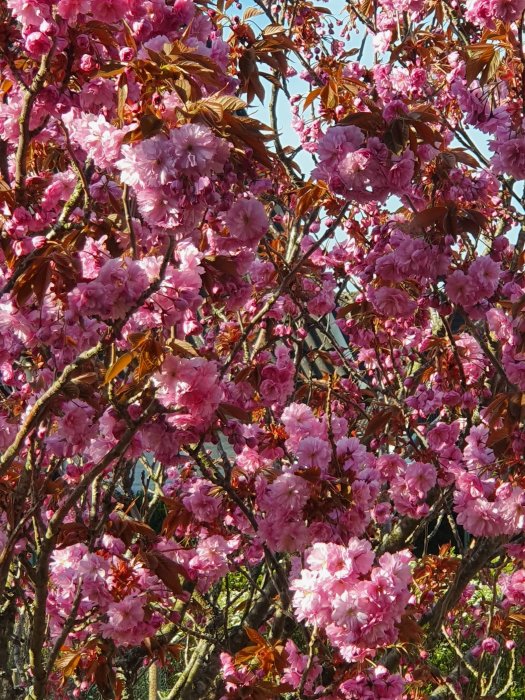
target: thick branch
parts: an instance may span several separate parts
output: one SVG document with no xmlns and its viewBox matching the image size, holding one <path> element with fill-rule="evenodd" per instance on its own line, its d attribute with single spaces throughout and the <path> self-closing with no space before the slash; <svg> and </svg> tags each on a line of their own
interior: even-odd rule
<svg viewBox="0 0 525 700">
<path fill-rule="evenodd" d="M 30 125 L 30 120 L 32 111 L 37 95 L 43 86 L 54 51 L 54 44 L 48 53 L 42 57 L 39 69 L 34 78 L 31 84 L 25 91 L 19 119 L 20 130 L 15 162 L 15 192 L 16 196 L 19 201 L 23 200 L 25 192 L 25 181 L 27 173 L 27 152 L 31 138 Z"/>
</svg>

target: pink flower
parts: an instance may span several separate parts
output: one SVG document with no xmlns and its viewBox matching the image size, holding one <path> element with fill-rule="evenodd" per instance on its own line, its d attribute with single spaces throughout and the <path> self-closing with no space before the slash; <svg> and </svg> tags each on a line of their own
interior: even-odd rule
<svg viewBox="0 0 525 700">
<path fill-rule="evenodd" d="M 300 512 L 310 497 L 310 489 L 306 480 L 290 472 L 287 472 L 278 476 L 269 486 L 264 496 L 260 501 L 261 506 L 270 514 L 277 508 L 284 508 L 286 512 Z"/>
<path fill-rule="evenodd" d="M 301 439 L 308 436 L 321 437 L 325 436 L 325 430 L 321 423 L 316 419 L 310 406 L 300 403 L 292 403 L 282 411 L 281 419 L 288 433 L 287 446 L 290 450 L 295 451 Z"/>
<path fill-rule="evenodd" d="M 469 267 L 468 274 L 479 286 L 479 290 L 482 296 L 489 298 L 493 295 L 498 285 L 499 279 L 501 272 L 501 265 L 493 260 L 488 256 L 482 256 L 477 258 Z"/>
<path fill-rule="evenodd" d="M 493 28 L 496 20 L 500 20 L 509 23 L 517 21 L 525 8 L 525 0 L 467 0 L 465 14 L 468 20 L 479 26 Z"/>
<path fill-rule="evenodd" d="M 498 150 L 497 155 L 493 157 L 493 162 L 496 172 L 504 172 L 519 180 L 525 179 L 525 137 L 521 136 L 520 138 L 508 139 L 498 142 L 497 148 Z M 519 2 L 525 7 L 525 0 Z"/>
<path fill-rule="evenodd" d="M 102 78 L 95 78 L 84 85 L 80 95 L 80 104 L 83 111 L 89 111 L 95 113 L 103 109 L 107 113 L 111 112 L 114 107 L 115 91 L 115 87 L 111 80 Z"/>
<path fill-rule="evenodd" d="M 57 7 L 58 14 L 68 22 L 68 24 L 73 25 L 77 20 L 78 14 L 85 14 L 89 12 L 91 8 L 91 4 L 92 0 L 59 0 Z"/>
<path fill-rule="evenodd" d="M 172 14 L 180 26 L 184 26 L 189 24 L 195 14 L 195 5 L 192 0 L 175 0 L 173 3 L 171 8 Z"/>
<path fill-rule="evenodd" d="M 242 245 L 252 249 L 256 247 L 260 240 L 268 231 L 269 221 L 264 207 L 261 202 L 253 197 L 240 197 L 235 201 L 230 209 L 224 216 L 224 223 L 228 227 L 230 236 L 237 245 Z"/>
<path fill-rule="evenodd" d="M 456 484 L 457 489 L 454 495 L 455 507 L 457 515 L 457 522 L 476 537 L 494 537 L 508 532 L 509 528 L 501 512 L 499 503 L 485 497 L 477 490 L 473 493 L 469 492 L 470 480 L 466 477 L 457 479 Z"/>
<path fill-rule="evenodd" d="M 442 422 L 438 422 L 436 426 L 429 432 L 427 437 L 429 445 L 434 451 L 439 452 L 446 448 L 456 444 L 460 431 L 460 425 L 458 421 L 449 424 Z"/>
<path fill-rule="evenodd" d="M 181 499 L 186 509 L 194 515 L 196 519 L 202 522 L 213 522 L 218 516 L 221 509 L 221 502 L 219 498 L 210 494 L 210 490 L 213 488 L 213 484 L 205 479 L 194 479 L 186 490 L 186 495 Z"/>
<path fill-rule="evenodd" d="M 221 698 L 221 700 L 226 700 L 230 692 L 235 692 L 239 688 L 245 689 L 257 681 L 257 676 L 253 673 L 245 666 L 241 666 L 234 664 L 234 659 L 229 653 L 220 653 L 221 672 L 225 681 L 225 688 L 228 694 L 225 698 Z"/>
<path fill-rule="evenodd" d="M 352 568 L 358 575 L 364 575 L 369 572 L 374 560 L 374 554 L 371 546 L 369 542 L 365 540 L 360 540 L 354 537 L 349 540 L 347 547 L 347 555 L 352 561 Z"/>
<path fill-rule="evenodd" d="M 344 463 L 344 469 L 347 470 L 352 469 L 357 472 L 365 462 L 367 451 L 365 446 L 361 444 L 357 438 L 343 438 L 337 442 L 336 449 L 337 455 Z"/>
<path fill-rule="evenodd" d="M 377 312 L 385 316 L 404 318 L 413 314 L 417 308 L 416 302 L 410 298 L 406 292 L 400 289 L 388 287 L 378 287 L 380 288 L 371 290 L 370 295 L 370 299 Z"/>
<path fill-rule="evenodd" d="M 276 360 L 275 364 L 268 364 L 263 368 L 261 373 L 263 380 L 260 386 L 260 392 L 262 397 L 267 405 L 274 405 L 283 404 L 290 395 L 293 390 L 293 382 L 295 374 L 295 366 L 289 355 L 289 350 L 282 345 L 278 345 L 275 350 Z"/>
<path fill-rule="evenodd" d="M 276 517 L 276 513 L 271 511 L 267 513 L 265 519 L 258 519 L 258 528 L 257 539 L 260 543 L 265 545 L 275 552 L 301 552 L 309 543 L 308 530 L 301 516 L 296 515 L 290 516 L 284 513 L 279 513 Z"/>
<path fill-rule="evenodd" d="M 359 673 L 354 677 L 341 683 L 338 689 L 338 696 L 340 693 L 345 700 L 375 700 L 380 698 L 384 700 L 400 700 L 403 696 L 405 685 L 402 677 L 397 674 L 391 674 L 385 667 L 378 665 L 372 669 L 368 669 L 363 672 Z"/>
<path fill-rule="evenodd" d="M 171 146 L 170 150 L 173 155 L 175 168 L 193 174 L 206 175 L 212 172 L 221 173 L 228 158 L 230 146 L 226 141 L 215 136 L 211 130 L 206 126 L 195 124 L 185 124 L 171 131 L 170 136 Z"/>
<path fill-rule="evenodd" d="M 52 43 L 51 39 L 46 35 L 39 31 L 34 31 L 27 36 L 25 42 L 25 46 L 28 53 L 35 58 L 38 58 L 49 51 L 51 49 Z"/>
<path fill-rule="evenodd" d="M 420 498 L 424 498 L 430 489 L 435 485 L 437 478 L 437 473 L 435 467 L 431 464 L 419 462 L 412 462 L 407 468 L 405 478 L 410 489 L 415 491 Z"/>
<path fill-rule="evenodd" d="M 107 610 L 108 622 L 102 625 L 102 635 L 110 638 L 114 635 L 118 635 L 119 643 L 125 646 L 140 644 L 147 635 L 151 634 L 152 630 L 150 626 L 144 622 L 145 612 L 140 595 L 129 595 L 122 600 L 110 604 Z"/>
<path fill-rule="evenodd" d="M 409 189 L 412 178 L 414 174 L 415 160 L 414 155 L 410 149 L 407 149 L 401 156 L 393 158 L 393 163 L 388 174 L 389 185 L 392 192 L 398 194 L 403 194 Z"/>
<path fill-rule="evenodd" d="M 320 159 L 326 167 L 334 167 L 346 153 L 356 151 L 361 145 L 364 139 L 363 132 L 358 128 L 354 126 L 336 126 L 327 130 L 327 133 L 320 139 L 317 151 Z"/>
<path fill-rule="evenodd" d="M 525 569 L 520 569 L 513 573 L 504 583 L 503 587 L 506 597 L 511 604 L 521 606 L 525 605 Z"/>
<path fill-rule="evenodd" d="M 341 127 L 336 125 L 319 141 L 318 152 L 321 161 L 311 174 L 315 178 L 327 182 L 335 192 L 346 195 L 359 202 L 384 201 L 390 193 L 402 194 L 409 187 L 414 169 L 414 157 L 409 149 L 400 156 L 394 156 L 378 137 L 372 135 L 364 144 L 364 136 L 360 129 L 353 126 Z"/>
<path fill-rule="evenodd" d="M 512 341 L 513 332 L 512 329 L 512 324 L 510 318 L 501 310 L 496 308 L 492 308 L 487 311 L 486 316 L 487 323 L 491 333 L 495 335 L 498 340 L 508 343 Z"/>
<path fill-rule="evenodd" d="M 459 350 L 459 354 L 467 381 L 472 382 L 477 381 L 482 375 L 485 369 L 487 363 L 484 354 L 475 338 L 465 333 L 460 335 L 456 340 L 456 345 Z"/>
<path fill-rule="evenodd" d="M 331 449 L 327 442 L 316 437 L 307 437 L 302 440 L 296 450 L 296 453 L 299 464 L 303 467 L 317 468 L 326 473 L 331 457 Z"/>
<path fill-rule="evenodd" d="M 160 136 L 156 136 L 144 140 L 135 145 L 122 145 L 122 158 L 115 163 L 121 172 L 121 181 L 131 186 L 152 187 L 159 183 L 164 184 L 175 177 L 174 165 L 169 151 L 167 139 Z"/>
<path fill-rule="evenodd" d="M 228 573 L 229 568 L 228 555 L 235 551 L 239 545 L 239 540 L 235 537 L 228 540 L 220 535 L 214 535 L 202 538 L 197 546 L 195 555 L 189 562 L 189 567 L 197 574 L 204 577 L 202 582 L 206 588 L 213 583 Z"/>
<path fill-rule="evenodd" d="M 504 349 L 502 360 L 504 361 L 502 363 L 509 381 L 517 386 L 520 390 L 525 391 L 525 352 L 517 352 L 515 348 L 512 347 Z"/>
<path fill-rule="evenodd" d="M 467 275 L 460 270 L 456 270 L 447 277 L 446 290 L 449 299 L 454 303 L 466 307 L 473 306 L 479 299 L 478 286 L 475 279 Z"/>
<path fill-rule="evenodd" d="M 50 3 L 45 0 L 7 0 L 7 7 L 12 10 L 14 18 L 27 27 L 32 25 L 34 27 L 39 26 L 42 20 L 50 18 Z"/>
<path fill-rule="evenodd" d="M 188 359 L 173 355 L 168 355 L 164 361 L 160 372 L 155 375 L 155 379 L 159 386 L 158 397 L 163 405 L 179 409 L 175 417 L 178 427 L 189 427 L 193 426 L 200 429 L 209 423 L 222 398 L 222 390 L 218 382 L 217 369 L 216 364 L 199 357 Z"/>
<path fill-rule="evenodd" d="M 406 468 L 406 461 L 398 455 L 394 454 L 390 455 L 381 455 L 377 461 L 377 467 L 382 477 L 385 481 L 389 481 L 405 472 Z"/>
<path fill-rule="evenodd" d="M 293 687 L 299 687 L 303 675 L 309 662 L 307 654 L 300 654 L 294 642 L 290 638 L 286 643 L 285 648 L 287 656 L 287 666 L 281 679 L 281 683 L 288 683 Z M 314 683 L 322 671 L 321 667 L 316 656 L 314 656 L 308 672 L 304 686 L 305 694 L 314 694 L 315 687 Z"/>
<path fill-rule="evenodd" d="M 492 637 L 486 637 L 481 643 L 481 649 L 485 652 L 489 654 L 493 655 L 497 653 L 500 647 L 500 645 L 498 641 Z"/>
<path fill-rule="evenodd" d="M 81 55 L 79 62 L 79 66 L 80 70 L 86 73 L 91 73 L 97 69 L 98 65 L 96 59 L 90 54 L 85 54 Z"/>
<path fill-rule="evenodd" d="M 87 113 L 80 113 L 76 110 L 72 110 L 64 115 L 64 121 L 67 127 L 71 138 L 76 144 L 83 148 L 96 165 L 101 168 L 113 168 L 119 157 L 123 134 L 121 130 L 112 125 L 102 114 L 94 115 Z"/>
<path fill-rule="evenodd" d="M 340 545 L 315 543 L 307 553 L 306 564 L 299 577 L 292 581 L 291 588 L 294 592 L 293 603 L 297 618 L 319 626 L 324 629 L 330 642 L 339 648 L 344 658 L 349 661 L 365 657 L 372 647 L 393 642 L 397 636 L 395 622 L 400 619 L 409 599 L 408 587 L 411 577 L 409 565 L 412 557 L 406 550 L 393 555 L 387 554 L 382 555 L 377 566 L 371 569 L 374 556 L 369 543 L 353 538 L 347 548 Z"/>
<path fill-rule="evenodd" d="M 355 176 L 365 171 L 371 159 L 371 154 L 369 150 L 365 149 L 360 149 L 353 152 L 347 153 L 343 159 L 342 159 L 338 169 L 344 182 L 351 188 Z"/>
<path fill-rule="evenodd" d="M 92 0 L 91 11 L 94 19 L 104 23 L 115 23 L 120 21 L 125 16 L 127 8 L 127 4 L 126 0 Z"/>
</svg>

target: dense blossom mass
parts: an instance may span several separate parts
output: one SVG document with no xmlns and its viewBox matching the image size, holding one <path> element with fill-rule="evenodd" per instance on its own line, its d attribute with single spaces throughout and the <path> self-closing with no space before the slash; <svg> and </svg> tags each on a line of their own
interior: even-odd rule
<svg viewBox="0 0 525 700">
<path fill-rule="evenodd" d="M 335 3 L 210 0 L 0 0 L 0 700 L 131 699 L 149 682 L 149 697 L 164 700 L 268 698 L 346 700 L 521 698 L 525 681 L 525 468 L 525 105 L 524 0 L 387 0 Z"/>
</svg>

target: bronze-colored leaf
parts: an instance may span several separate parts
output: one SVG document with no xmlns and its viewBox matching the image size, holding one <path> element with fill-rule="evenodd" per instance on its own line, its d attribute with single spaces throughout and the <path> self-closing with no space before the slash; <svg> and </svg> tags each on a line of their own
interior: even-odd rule
<svg viewBox="0 0 525 700">
<path fill-rule="evenodd" d="M 466 63 L 466 78 L 468 83 L 471 83 L 487 67 L 494 57 L 496 48 L 494 44 L 480 43 L 480 44 L 468 46 L 466 49 L 467 56 Z"/>
<path fill-rule="evenodd" d="M 194 346 L 188 342 L 184 340 L 174 339 L 170 339 L 166 344 L 169 349 L 171 350 L 174 355 L 179 355 L 185 357 L 197 357 L 198 353 Z"/>
<path fill-rule="evenodd" d="M 281 25 L 269 25 L 263 29 L 262 33 L 264 37 L 268 37 L 277 35 L 285 33 L 286 29 Z"/>
<path fill-rule="evenodd" d="M 257 7 L 251 6 L 246 9 L 243 14 L 243 22 L 246 22 L 247 20 L 260 15 L 264 12 L 262 9 Z"/>
<path fill-rule="evenodd" d="M 324 108 L 327 109 L 335 109 L 338 105 L 338 98 L 337 87 L 333 81 L 330 79 L 322 89 L 320 94 L 320 98 Z"/>
<path fill-rule="evenodd" d="M 74 650 L 63 647 L 63 651 L 59 655 L 55 662 L 54 666 L 56 670 L 60 671 L 65 678 L 72 676 L 76 670 L 82 658 L 82 653 L 78 650 Z"/>
<path fill-rule="evenodd" d="M 327 193 L 327 189 L 325 185 L 320 183 L 315 183 L 310 180 L 295 192 L 296 200 L 294 211 L 297 218 L 301 218 L 303 216 L 313 207 L 320 205 Z"/>
<path fill-rule="evenodd" d="M 104 380 L 104 384 L 108 384 L 110 382 L 122 372 L 131 362 L 135 356 L 135 352 L 125 352 L 106 372 Z"/>
<path fill-rule="evenodd" d="M 235 96 L 227 95 L 217 95 L 213 97 L 214 101 L 220 104 L 224 110 L 234 112 L 246 108 L 247 105 L 245 101 Z"/>
</svg>

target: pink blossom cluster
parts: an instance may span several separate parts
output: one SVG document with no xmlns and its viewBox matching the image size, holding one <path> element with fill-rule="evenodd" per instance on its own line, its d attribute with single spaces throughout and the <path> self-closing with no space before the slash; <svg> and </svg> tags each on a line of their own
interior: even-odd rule
<svg viewBox="0 0 525 700">
<path fill-rule="evenodd" d="M 495 463 L 495 454 L 487 444 L 488 430 L 483 426 L 472 427 L 466 441 L 466 445 L 463 456 L 466 469 L 452 469 L 456 472 L 455 483 L 454 506 L 458 516 L 458 522 L 469 532 L 476 536 L 493 537 L 506 534 L 511 535 L 519 532 L 525 523 L 525 493 L 522 488 L 491 474 L 490 467 Z"/>
<path fill-rule="evenodd" d="M 405 688 L 405 684 L 402 677 L 398 674 L 391 674 L 383 665 L 378 665 L 364 673 L 359 673 L 356 677 L 346 681 L 340 685 L 338 690 L 346 700 L 401 700 Z"/>
<path fill-rule="evenodd" d="M 287 432 L 286 449 L 296 457 L 294 467 L 296 476 L 293 480 L 294 490 L 299 484 L 303 497 L 299 500 L 296 496 L 274 499 L 272 507 L 268 499 L 277 487 L 272 483 L 264 496 L 264 508 L 273 518 L 263 520 L 263 531 L 266 535 L 269 527 L 279 537 L 281 542 L 292 543 L 285 548 L 291 551 L 300 550 L 317 537 L 330 536 L 335 539 L 347 539 L 349 535 L 358 536 L 363 534 L 375 511 L 374 506 L 381 490 L 382 479 L 374 457 L 358 439 L 344 436 L 347 424 L 347 420 L 333 415 L 330 426 L 336 454 L 329 443 L 329 429 L 326 419 L 319 420 L 307 405 L 293 402 L 282 412 L 282 420 Z M 329 485 L 339 467 L 352 485 L 352 508 L 338 507 L 337 526 L 328 527 L 327 522 L 317 521 L 311 522 L 307 528 L 301 509 L 311 489 L 297 481 L 297 475 L 308 484 L 309 474 L 313 474 Z M 281 476 L 277 481 L 280 487 L 293 481 L 289 475 L 286 482 Z M 376 512 L 386 514 L 388 510 L 386 502 Z"/>
<path fill-rule="evenodd" d="M 398 513 L 417 519 L 421 518 L 428 514 L 429 508 L 426 499 L 430 489 L 436 485 L 437 477 L 436 468 L 431 464 L 423 462 L 413 462 L 407 465 L 401 461 L 401 466 L 390 479 L 393 503 Z"/>
<path fill-rule="evenodd" d="M 258 520 L 258 535 L 261 541 L 275 551 L 286 551 L 293 552 L 303 550 L 310 540 L 303 512 L 304 507 L 310 496 L 310 488 L 308 483 L 305 479 L 291 471 L 287 471 L 280 475 L 267 486 L 265 480 L 260 480 L 258 506 L 265 515 Z"/>
<path fill-rule="evenodd" d="M 499 262 L 494 261 L 490 256 L 480 256 L 469 265 L 466 273 L 461 270 L 456 270 L 448 276 L 446 288 L 448 296 L 453 303 L 461 305 L 466 309 L 472 308 L 493 296 L 497 288 L 501 272 Z"/>
<path fill-rule="evenodd" d="M 77 147 L 82 148 L 86 155 L 99 169 L 112 169 L 120 156 L 121 144 L 124 134 L 121 130 L 112 125 L 110 121 L 102 114 L 95 115 L 78 109 L 73 109 L 62 116 L 63 120 L 68 128 L 70 138 Z M 97 95 L 102 92 L 101 86 L 97 85 Z"/>
<path fill-rule="evenodd" d="M 515 605 L 521 607 L 525 604 L 525 569 L 521 568 L 510 575 L 503 575 L 498 582 L 502 588 L 505 598 L 505 603 L 508 605 Z"/>
<path fill-rule="evenodd" d="M 521 180 L 525 179 L 525 136 L 521 135 L 514 138 L 508 138 L 502 143 L 494 144 L 494 148 L 497 152 L 493 159 L 493 164 L 496 172 L 501 173 L 505 173 L 517 180 Z"/>
<path fill-rule="evenodd" d="M 414 170 L 414 160 L 412 151 L 406 149 L 401 156 L 394 156 L 377 137 L 371 137 L 366 140 L 362 131 L 354 126 L 334 126 L 320 139 L 317 151 L 320 162 L 312 172 L 314 178 L 327 182 L 334 191 L 361 203 L 372 201 L 384 202 L 388 196 L 393 194 L 402 195 L 408 192 Z"/>
<path fill-rule="evenodd" d="M 246 692 L 251 686 L 255 684 L 258 679 L 263 677 L 263 671 L 253 672 L 243 665 L 235 665 L 233 657 L 227 652 L 220 653 L 221 673 L 223 680 L 224 678 L 226 694 L 221 697 L 220 700 L 229 700 L 229 698 L 235 698 L 237 691 Z"/>
<path fill-rule="evenodd" d="M 437 280 L 441 276 L 447 273 L 449 264 L 449 257 L 439 246 L 428 244 L 423 238 L 410 236 L 394 228 L 382 253 L 376 252 L 375 271 L 378 277 L 387 282 L 399 282 L 407 280 L 413 280 L 422 284 Z"/>
<path fill-rule="evenodd" d="M 399 3 L 392 0 L 382 0 L 380 4 L 381 10 L 377 18 L 377 31 L 375 31 L 372 38 L 374 49 L 379 52 L 384 52 L 388 50 L 396 31 L 396 27 L 399 17 L 399 13 L 403 13 L 412 19 L 417 20 L 425 6 L 424 0 L 402 0 Z"/>
<path fill-rule="evenodd" d="M 144 40 L 151 38 L 162 26 L 167 33 L 179 30 L 190 22 L 196 12 L 192 0 L 177 0 L 173 5 L 162 2 L 156 3 L 150 8 L 137 0 L 75 0 L 61 0 L 53 6 L 56 15 L 52 11 L 51 3 L 46 0 L 8 0 L 7 4 L 23 27 L 26 51 L 36 59 L 51 48 L 53 37 L 56 33 L 58 23 L 63 20 L 72 27 L 83 22 L 94 21 L 105 24 L 119 24 L 124 17 L 129 21 L 134 32 Z M 89 44 L 85 35 L 81 45 L 87 51 L 83 55 L 84 60 L 81 66 L 88 71 L 94 62 L 89 51 Z"/>
<path fill-rule="evenodd" d="M 151 303 L 143 306 L 137 311 L 126 325 L 126 334 L 148 328 L 158 328 L 164 323 L 176 328 L 178 337 L 182 339 L 189 335 L 194 335 L 202 329 L 197 313 L 202 303 L 202 297 L 199 293 L 202 285 L 202 276 L 204 269 L 201 264 L 203 256 L 189 241 L 181 241 L 174 255 L 174 264 L 169 267 L 157 292 L 151 295 Z M 150 284 L 154 284 L 159 277 L 162 261 L 161 256 L 150 256 L 141 258 L 139 265 L 146 274 Z"/>
<path fill-rule="evenodd" d="M 525 8 L 525 2 L 521 0 L 467 0 L 465 16 L 470 21 L 482 27 L 486 27 L 493 28 L 497 20 L 510 23 L 519 20 Z"/>
<path fill-rule="evenodd" d="M 324 630 L 330 643 L 337 647 L 347 662 L 375 655 L 377 649 L 392 643 L 398 638 L 395 623 L 399 622 L 410 598 L 409 585 L 411 578 L 410 566 L 411 556 L 407 549 L 395 554 L 382 554 L 377 565 L 373 567 L 374 555 L 369 541 L 351 538 L 346 546 L 327 543 L 317 542 L 306 552 L 305 567 L 292 582 L 291 587 L 294 592 L 293 603 L 298 619 Z"/>
<path fill-rule="evenodd" d="M 310 697 L 323 690 L 322 686 L 317 683 L 322 670 L 316 657 L 309 663 L 308 655 L 300 653 L 295 643 L 290 638 L 284 647 L 284 655 L 286 659 L 286 665 L 280 679 L 283 688 L 294 688 L 299 687 L 304 673 L 306 672 L 303 693 L 305 697 Z M 220 658 L 222 676 L 225 682 L 226 695 L 222 696 L 221 700 L 227 700 L 231 698 L 241 697 L 248 692 L 250 688 L 254 688 L 254 693 L 258 682 L 264 678 L 264 671 L 260 669 L 249 669 L 246 665 L 235 663 L 234 657 L 226 653 L 221 653 Z"/>
<path fill-rule="evenodd" d="M 142 268 L 137 262 L 130 260 L 109 259 L 102 265 L 96 278 L 88 282 L 80 282 L 71 294 L 69 299 L 71 312 L 77 316 L 90 315 L 95 315 L 102 319 L 116 320 L 122 318 L 131 308 L 148 286 L 148 277 Z"/>
<path fill-rule="evenodd" d="M 188 551 L 184 552 L 184 561 L 186 559 L 189 576 L 196 579 L 198 588 L 203 591 L 207 590 L 215 583 L 228 574 L 231 568 L 230 557 L 238 551 L 240 543 L 240 536 L 226 537 L 219 534 L 209 534 L 202 532 L 194 552 Z"/>
<path fill-rule="evenodd" d="M 50 565 L 50 589 L 47 606 L 53 638 L 58 638 L 77 598 L 81 597 L 78 606 L 79 614 L 85 621 L 73 635 L 78 639 L 87 639 L 90 634 L 98 634 L 111 639 L 116 633 L 122 646 L 133 646 L 141 643 L 144 638 L 154 633 L 162 623 L 163 617 L 155 612 L 151 603 L 154 598 L 162 599 L 165 595 L 165 588 L 158 578 L 149 572 L 131 553 L 120 539 L 104 534 L 99 547 L 92 552 L 83 542 L 55 550 Z"/>
<path fill-rule="evenodd" d="M 512 318 L 501 309 L 493 308 L 488 311 L 486 315 L 488 327 L 501 344 L 502 350 L 502 363 L 509 381 L 521 390 L 525 390 L 525 353 L 521 348 L 520 338 L 522 331 L 522 321 L 520 317 Z M 516 293 L 512 297 L 517 301 L 518 294 Z M 518 293 L 522 290 L 516 290 Z"/>
<path fill-rule="evenodd" d="M 216 236 L 213 240 L 217 252 L 230 255 L 238 253 L 244 249 L 253 250 L 267 231 L 269 226 L 269 220 L 263 205 L 259 200 L 252 196 L 246 195 L 236 199 L 223 217 L 227 235 Z"/>
<path fill-rule="evenodd" d="M 262 379 L 260 387 L 261 395 L 267 405 L 283 406 L 293 390 L 293 382 L 295 371 L 295 366 L 290 356 L 289 350 L 283 345 L 278 345 L 275 350 L 275 363 L 270 362 L 270 356 L 261 354 L 259 361 L 264 365 L 261 372 Z"/>
<path fill-rule="evenodd" d="M 164 227 L 177 227 L 184 224 L 192 227 L 204 210 L 207 198 L 213 197 L 213 181 L 223 170 L 229 154 L 229 144 L 215 136 L 207 126 L 192 124 L 186 124 L 170 131 L 169 136 L 154 136 L 135 145 L 122 145 L 122 159 L 114 162 L 120 173 L 121 181 L 134 188 L 141 213 L 151 223 Z"/>
<path fill-rule="evenodd" d="M 315 655 L 310 662 L 307 654 L 301 654 L 294 641 L 290 639 L 286 641 L 285 649 L 287 660 L 287 665 L 281 678 L 281 682 L 289 685 L 294 688 L 300 686 L 304 673 L 305 675 L 304 689 L 303 691 L 305 696 L 315 695 L 320 689 L 315 685 L 321 675 L 322 671 L 318 658 Z"/>
<path fill-rule="evenodd" d="M 525 523 L 525 493 L 522 488 L 513 486 L 507 482 L 500 482 L 494 478 L 483 478 L 470 473 L 463 473 L 457 479 L 454 500 L 459 523 L 469 532 L 476 536 L 494 537 L 500 535 L 507 534 L 511 535 L 520 531 Z"/>
<path fill-rule="evenodd" d="M 155 381 L 159 388 L 157 395 L 159 400 L 164 406 L 173 411 L 168 420 L 171 426 L 181 429 L 186 429 L 192 427 L 197 430 L 208 425 L 221 400 L 223 394 L 219 381 L 216 364 L 199 357 L 191 358 L 182 358 L 176 355 L 168 355 L 164 361 L 160 372 L 155 375 Z"/>
</svg>

